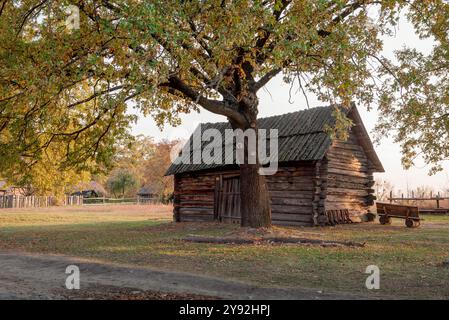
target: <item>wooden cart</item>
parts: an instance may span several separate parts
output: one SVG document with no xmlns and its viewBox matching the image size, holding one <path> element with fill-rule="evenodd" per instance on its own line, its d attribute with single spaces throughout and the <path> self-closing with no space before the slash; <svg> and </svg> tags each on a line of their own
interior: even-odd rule
<svg viewBox="0 0 449 320">
<path fill-rule="evenodd" d="M 396 218 L 405 219 L 405 225 L 410 228 L 412 228 L 420 226 L 420 221 L 424 219 L 419 217 L 419 211 L 418 207 L 414 206 L 402 205 L 398 204 L 386 203 L 380 203 L 376 203 L 377 212 L 379 216 L 379 221 L 382 225 L 386 225 L 391 224 L 391 219 Z"/>
</svg>

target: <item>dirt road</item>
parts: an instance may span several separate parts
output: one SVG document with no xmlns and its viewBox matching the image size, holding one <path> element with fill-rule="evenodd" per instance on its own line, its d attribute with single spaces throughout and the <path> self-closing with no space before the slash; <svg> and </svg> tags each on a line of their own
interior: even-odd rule
<svg viewBox="0 0 449 320">
<path fill-rule="evenodd" d="M 163 299 L 167 297 L 183 299 L 193 294 L 228 299 L 352 299 L 361 297 L 345 294 L 320 292 L 316 290 L 297 288 L 270 288 L 258 287 L 242 283 L 197 275 L 181 273 L 168 272 L 143 268 L 128 267 L 89 261 L 77 258 L 53 255 L 31 254 L 19 252 L 0 252 L 0 299 L 52 299 L 85 298 L 90 291 L 94 292 L 93 298 L 99 298 L 98 293 L 104 293 L 103 298 L 115 298 L 110 293 L 126 289 L 127 293 L 157 292 L 159 294 L 141 295 L 142 298 L 148 297 L 158 299 Z M 66 277 L 65 270 L 68 265 L 77 265 L 80 270 L 80 283 L 82 295 L 77 295 L 75 290 L 66 290 L 65 285 Z"/>
</svg>

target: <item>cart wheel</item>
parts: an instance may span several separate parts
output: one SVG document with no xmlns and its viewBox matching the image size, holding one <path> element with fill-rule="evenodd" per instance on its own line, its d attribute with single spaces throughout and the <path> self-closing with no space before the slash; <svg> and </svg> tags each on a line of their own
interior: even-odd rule
<svg viewBox="0 0 449 320">
<path fill-rule="evenodd" d="M 379 220 L 380 224 L 385 225 L 390 225 L 392 221 L 390 217 L 383 215 L 381 216 L 380 216 Z"/>
<path fill-rule="evenodd" d="M 409 218 L 407 219 L 406 219 L 405 223 L 408 228 L 413 228 L 421 226 L 420 225 L 420 221 L 418 220 L 414 220 Z"/>
</svg>

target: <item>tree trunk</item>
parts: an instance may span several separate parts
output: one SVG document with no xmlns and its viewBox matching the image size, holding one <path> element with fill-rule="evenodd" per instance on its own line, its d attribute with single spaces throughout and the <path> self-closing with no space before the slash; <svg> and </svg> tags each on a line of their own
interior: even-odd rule
<svg viewBox="0 0 449 320">
<path fill-rule="evenodd" d="M 268 189 L 265 176 L 259 175 L 259 164 L 242 164 L 240 167 L 240 187 L 241 209 L 241 227 L 248 227 L 258 228 L 263 227 L 271 227 L 271 208 L 270 206 Z"/>
<path fill-rule="evenodd" d="M 247 125 L 243 130 L 254 130 L 256 135 L 256 145 L 251 148 L 248 147 L 248 139 L 244 139 L 244 163 L 240 165 L 240 198 L 241 220 L 241 227 L 247 227 L 258 228 L 271 226 L 271 210 L 269 194 L 265 176 L 259 174 L 260 165 L 258 151 L 258 137 L 257 114 L 258 101 L 257 96 L 254 94 L 244 101 L 245 111 L 243 111 L 248 122 Z M 250 163 L 248 153 L 250 149 L 255 150 L 256 154 L 256 163 Z"/>
</svg>

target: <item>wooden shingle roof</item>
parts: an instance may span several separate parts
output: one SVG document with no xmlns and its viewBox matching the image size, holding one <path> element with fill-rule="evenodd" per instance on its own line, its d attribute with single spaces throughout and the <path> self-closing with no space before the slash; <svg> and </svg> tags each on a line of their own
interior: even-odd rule
<svg viewBox="0 0 449 320">
<path fill-rule="evenodd" d="M 278 163 L 296 161 L 314 161 L 323 159 L 332 143 L 330 136 L 325 132 L 326 126 L 333 127 L 335 124 L 335 119 L 333 115 L 335 108 L 331 106 L 325 107 L 318 107 L 290 113 L 258 119 L 258 124 L 260 129 L 278 129 L 278 155 L 272 154 L 269 156 L 273 157 L 278 156 Z M 346 111 L 355 124 L 354 130 L 360 138 L 361 144 L 372 163 L 376 171 L 384 171 L 382 166 L 375 152 L 370 139 L 364 127 L 355 105 L 351 109 Z M 207 164 L 203 163 L 195 164 L 173 164 L 168 169 L 166 175 L 170 175 L 188 172 L 218 168 L 225 166 L 222 164 Z M 224 138 L 224 129 L 231 129 L 231 125 L 225 121 L 221 123 L 206 123 L 201 125 L 201 132 L 207 129 L 218 129 Z M 203 151 L 213 147 L 214 142 L 204 141 L 201 146 Z M 195 149 L 192 143 L 193 134 L 189 139 L 191 154 Z M 228 160 L 223 157 L 225 157 L 223 150 L 222 160 Z M 229 163 L 229 161 L 223 161 L 220 163 Z M 223 148 L 225 142 L 223 137 Z"/>
</svg>

